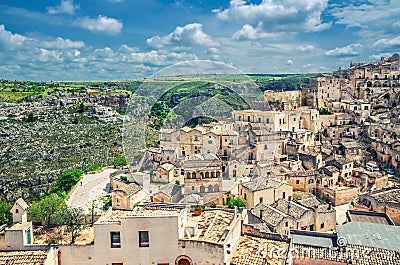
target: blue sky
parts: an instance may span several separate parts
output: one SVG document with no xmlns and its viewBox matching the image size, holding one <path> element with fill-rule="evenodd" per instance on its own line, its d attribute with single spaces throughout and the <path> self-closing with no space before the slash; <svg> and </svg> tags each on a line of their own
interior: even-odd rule
<svg viewBox="0 0 400 265">
<path fill-rule="evenodd" d="M 0 4 L 0 78 L 9 79 L 42 80 L 114 80 L 147 77 L 168 66 L 188 60 L 214 60 L 234 66 L 244 73 L 292 73 L 329 72 L 340 67 L 348 67 L 350 61 L 373 61 L 400 51 L 400 0 L 363 0 L 341 1 L 315 0 L 261 0 L 255 1 L 233 0 L 192 1 L 182 0 L 86 0 L 42 0 L 38 1 L 18 0 L 2 0 Z"/>
</svg>

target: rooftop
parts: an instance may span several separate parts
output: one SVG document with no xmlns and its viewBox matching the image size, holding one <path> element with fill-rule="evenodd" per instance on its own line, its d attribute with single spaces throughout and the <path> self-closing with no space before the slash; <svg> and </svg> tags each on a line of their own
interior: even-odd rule
<svg viewBox="0 0 400 265">
<path fill-rule="evenodd" d="M 177 216 L 183 210 L 175 207 L 167 207 L 145 206 L 140 205 L 132 210 L 121 210 L 111 209 L 106 212 L 98 219 L 97 224 L 110 223 L 120 223 L 124 219 L 136 217 L 146 217 Z"/>
<path fill-rule="evenodd" d="M 293 217 L 297 219 L 301 218 L 309 209 L 295 202 L 286 200 L 287 199 L 280 199 L 274 203 L 273 206 L 275 208 L 280 211 Z"/>
<path fill-rule="evenodd" d="M 339 226 L 338 225 L 336 229 L 338 237 L 342 237 L 346 239 L 348 244 L 365 246 L 397 251 L 400 252 L 400 227 L 398 226 L 379 224 L 374 223 L 356 222 L 351 222 L 346 224 Z"/>
<path fill-rule="evenodd" d="M 15 264 L 16 265 L 44 265 L 48 255 L 47 251 L 43 251 L 39 250 L 41 251 L 16 251 L 4 252 L 0 252 L 0 264 L 9 265 Z"/>
<path fill-rule="evenodd" d="M 117 191 L 119 190 L 127 194 L 128 195 L 130 195 L 138 193 L 142 188 L 141 186 L 135 183 L 129 183 L 118 189 L 114 189 Z"/>
<path fill-rule="evenodd" d="M 381 190 L 373 192 L 370 194 L 369 195 L 379 202 L 391 202 L 400 203 L 400 189 L 390 189 L 388 190 Z"/>
<path fill-rule="evenodd" d="M 230 264 L 235 265 L 257 265 L 274 264 L 281 265 L 285 264 L 285 259 L 279 258 L 277 254 L 271 255 L 271 249 L 281 249 L 286 250 L 287 254 L 288 245 L 287 243 L 278 241 L 244 235 L 240 237 L 237 247 L 232 257 Z"/>
<path fill-rule="evenodd" d="M 220 210 L 208 210 L 210 211 L 205 211 L 199 216 L 189 216 L 189 222 L 193 222 L 198 224 L 198 232 L 196 236 L 192 239 L 220 244 L 223 244 L 226 234 L 225 232 L 227 227 L 231 224 L 234 218 L 234 213 L 226 211 Z"/>
<path fill-rule="evenodd" d="M 181 188 L 181 186 L 173 183 L 169 183 L 161 188 L 160 191 L 156 192 L 155 193 L 155 194 L 160 193 L 164 193 L 166 195 L 171 197 L 172 196 L 176 194 Z"/>
<path fill-rule="evenodd" d="M 370 265 L 399 265 L 400 253 L 383 249 L 379 249 L 371 247 L 359 246 L 349 246 L 349 251 L 338 250 L 340 248 L 334 248 L 313 246 L 298 244 L 294 244 L 294 251 L 293 249 L 295 264 L 347 264 Z M 326 263 L 321 260 L 339 262 L 341 263 Z M 302 259 L 302 263 L 295 263 L 298 259 Z"/>
<path fill-rule="evenodd" d="M 15 203 L 19 205 L 23 210 L 26 210 L 28 208 L 28 204 L 21 198 L 20 198 L 18 199 L 17 199 Z"/>
<path fill-rule="evenodd" d="M 248 182 L 242 183 L 242 186 L 252 191 L 256 191 L 263 190 L 271 188 L 277 188 L 284 184 L 285 184 L 285 182 L 279 179 L 262 177 L 260 177 L 258 178 Z"/>
<path fill-rule="evenodd" d="M 372 212 L 362 211 L 350 210 L 346 212 L 347 218 L 350 222 L 359 222 L 372 223 L 390 225 L 394 225 L 392 221 L 389 216 L 385 213 Z"/>
</svg>

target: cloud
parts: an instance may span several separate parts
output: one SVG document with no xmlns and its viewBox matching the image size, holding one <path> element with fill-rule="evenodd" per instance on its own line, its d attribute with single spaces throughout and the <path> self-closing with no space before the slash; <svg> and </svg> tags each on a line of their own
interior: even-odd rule
<svg viewBox="0 0 400 265">
<path fill-rule="evenodd" d="M 64 39 L 60 37 L 59 37 L 54 40 L 46 41 L 42 41 L 42 45 L 44 48 L 53 49 L 72 49 L 81 48 L 85 46 L 85 43 L 82 41 L 73 41 L 69 39 Z"/>
<path fill-rule="evenodd" d="M 80 8 L 79 5 L 74 5 L 72 0 L 62 0 L 60 4 L 54 7 L 47 7 L 48 13 L 51 14 L 69 14 L 71 15 L 75 13 L 75 11 L 79 9 Z"/>
<path fill-rule="evenodd" d="M 399 17 L 398 15 L 400 11 L 400 1 L 369 1 L 363 0 L 352 4 L 347 4 L 343 6 L 338 6 L 331 10 L 331 14 L 336 18 L 336 24 L 342 24 L 348 27 L 356 27 L 365 28 L 384 29 L 394 23 L 394 24 L 398 21 Z"/>
<path fill-rule="evenodd" d="M 78 21 L 78 25 L 87 30 L 98 33 L 102 33 L 110 35 L 116 35 L 120 33 L 123 27 L 123 23 L 118 20 L 114 18 L 110 18 L 105 16 L 100 15 L 96 18 L 91 18 L 87 17 L 79 19 Z"/>
<path fill-rule="evenodd" d="M 291 65 L 295 62 L 293 60 L 289 59 L 288 61 L 287 59 L 286 65 Z"/>
<path fill-rule="evenodd" d="M 297 47 L 296 46 L 296 50 L 303 52 L 307 52 L 314 51 L 315 47 L 314 49 L 314 46 L 310 45 L 301 45 Z"/>
<path fill-rule="evenodd" d="M 6 30 L 4 25 L 2 24 L 0 24 L 0 43 L 4 45 L 6 47 L 10 49 L 20 46 L 27 40 L 27 37 L 24 36 L 19 34 L 14 34 L 11 32 Z"/>
<path fill-rule="evenodd" d="M 147 39 L 146 43 L 152 47 L 161 48 L 167 45 L 177 44 L 181 45 L 190 46 L 198 45 L 205 46 L 217 46 L 220 44 L 213 40 L 209 35 L 204 32 L 202 28 L 202 24 L 198 23 L 191 23 L 193 24 L 188 24 L 183 27 L 177 26 L 175 30 L 168 35 L 161 37 L 157 35 L 151 38 Z"/>
<path fill-rule="evenodd" d="M 326 51 L 325 54 L 325 55 L 329 56 L 342 57 L 347 57 L 356 56 L 360 54 L 362 50 L 363 46 L 363 45 L 359 43 L 354 43 L 356 44 L 351 44 L 347 46 L 343 47 L 338 47 L 334 49 Z"/>
<path fill-rule="evenodd" d="M 373 44 L 373 47 L 385 48 L 392 47 L 400 47 L 400 36 L 397 37 L 389 39 L 386 38 L 380 39 Z"/>
<path fill-rule="evenodd" d="M 255 29 L 252 25 L 248 24 L 243 25 L 242 29 L 239 30 L 234 33 L 231 38 L 237 40 L 253 40 L 270 38 L 274 38 L 280 35 L 281 34 L 275 33 L 268 33 L 263 31 L 262 26 L 262 25 L 261 21 Z"/>
<path fill-rule="evenodd" d="M 222 9 L 213 10 L 219 19 L 228 21 L 237 20 L 242 20 L 252 22 L 263 22 L 263 23 L 267 31 L 277 31 L 281 30 L 288 31 L 296 30 L 313 31 L 320 31 L 330 28 L 331 23 L 323 23 L 321 19 L 322 13 L 328 6 L 328 0 L 262 0 L 260 4 L 247 4 L 246 1 L 240 0 L 231 0 L 230 5 L 227 9 L 221 10 Z"/>
</svg>

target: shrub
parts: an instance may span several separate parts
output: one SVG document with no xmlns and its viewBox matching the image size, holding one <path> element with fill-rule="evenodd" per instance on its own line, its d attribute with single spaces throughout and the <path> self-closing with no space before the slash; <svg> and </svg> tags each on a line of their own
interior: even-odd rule
<svg viewBox="0 0 400 265">
<path fill-rule="evenodd" d="M 127 176 L 123 175 L 121 175 L 120 178 L 121 180 L 126 181 L 127 181 Z"/>
<path fill-rule="evenodd" d="M 241 199 L 237 198 L 228 198 L 228 207 L 233 209 L 234 207 L 235 209 L 235 206 L 239 208 L 241 208 L 245 207 L 245 205 L 243 201 Z"/>
</svg>

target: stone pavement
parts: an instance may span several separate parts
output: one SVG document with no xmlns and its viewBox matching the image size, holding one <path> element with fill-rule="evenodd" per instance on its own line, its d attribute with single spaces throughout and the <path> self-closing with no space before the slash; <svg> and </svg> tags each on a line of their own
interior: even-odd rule
<svg viewBox="0 0 400 265">
<path fill-rule="evenodd" d="M 66 204 L 71 207 L 79 207 L 83 208 L 86 213 L 88 213 L 88 206 L 93 199 L 99 199 L 105 195 L 109 193 L 109 175 L 118 170 L 114 169 L 107 168 L 101 172 L 93 174 L 87 174 L 82 176 L 81 183 L 83 184 L 78 184 L 73 192 L 70 196 Z"/>
</svg>

